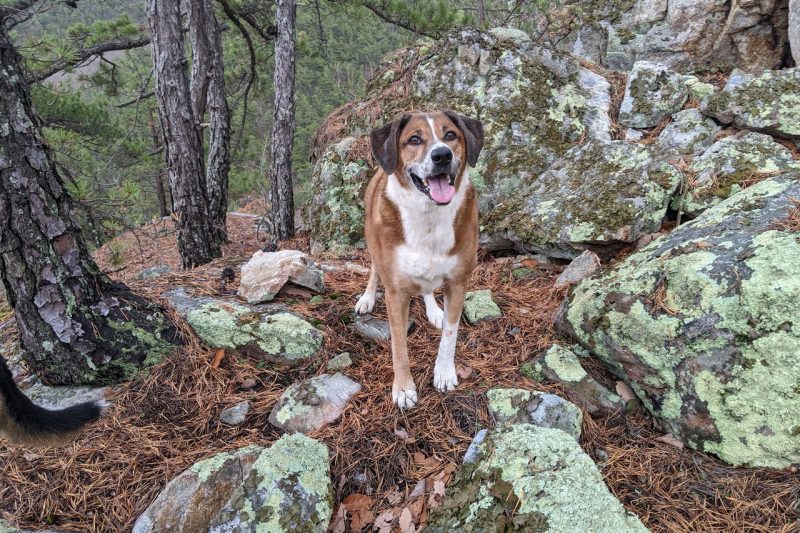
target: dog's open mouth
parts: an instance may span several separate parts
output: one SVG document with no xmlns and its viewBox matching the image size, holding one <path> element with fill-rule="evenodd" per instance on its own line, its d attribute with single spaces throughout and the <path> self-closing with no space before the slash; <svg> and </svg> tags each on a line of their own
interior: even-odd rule
<svg viewBox="0 0 800 533">
<path fill-rule="evenodd" d="M 414 184 L 419 190 L 426 194 L 435 202 L 440 205 L 446 205 L 450 203 L 455 193 L 454 178 L 444 173 L 422 178 L 411 172 L 411 177 Z"/>
</svg>

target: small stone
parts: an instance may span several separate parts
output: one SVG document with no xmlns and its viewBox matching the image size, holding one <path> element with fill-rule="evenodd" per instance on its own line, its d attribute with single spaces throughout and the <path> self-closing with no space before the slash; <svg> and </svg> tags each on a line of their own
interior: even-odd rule
<svg viewBox="0 0 800 533">
<path fill-rule="evenodd" d="M 351 397 L 361 390 L 361 385 L 341 373 L 331 374 L 326 374 L 291 385 L 281 396 L 271 412 L 269 419 L 270 423 L 288 432 L 308 433 L 324 426 L 338 419 Z"/>
<path fill-rule="evenodd" d="M 485 290 L 471 291 L 466 293 L 464 308 L 464 316 L 470 324 L 475 325 L 485 321 L 497 318 L 502 317 L 502 312 L 492 298 L 492 293 L 490 289 L 483 289 Z"/>
<path fill-rule="evenodd" d="M 518 389 L 499 388 L 487 391 L 488 405 L 489 412 L 498 427 L 518 423 L 531 423 L 540 427 L 544 427 L 560 429 L 568 433 L 578 440 L 581 434 L 582 414 L 581 410 L 570 402 L 556 395 L 548 393 Z"/>
<path fill-rule="evenodd" d="M 590 277 L 600 269 L 601 263 L 599 258 L 596 253 L 588 250 L 573 260 L 559 276 L 556 281 L 556 287 L 561 287 L 571 285 L 579 282 L 586 278 Z"/>
<path fill-rule="evenodd" d="M 169 266 L 165 265 L 158 265 L 144 269 L 137 274 L 136 279 L 146 280 L 153 279 L 162 276 L 171 272 L 172 270 Z"/>
<path fill-rule="evenodd" d="M 365 337 L 380 341 L 390 340 L 390 326 L 388 321 L 377 318 L 369 314 L 356 314 L 354 320 L 351 326 L 355 331 Z M 414 324 L 413 320 L 409 318 L 408 329 L 410 331 Z"/>
<path fill-rule="evenodd" d="M 241 384 L 240 388 L 244 390 L 249 390 L 255 388 L 257 384 L 257 382 L 255 378 L 250 377 L 243 380 Z"/>
<path fill-rule="evenodd" d="M 242 424 L 245 420 L 251 406 L 250 402 L 245 400 L 233 406 L 222 411 L 219 416 L 220 422 L 227 425 L 234 426 Z"/>
<path fill-rule="evenodd" d="M 316 267 L 307 254 L 296 250 L 283 250 L 275 252 L 269 252 L 257 251 L 247 263 L 242 266 L 240 284 L 237 295 L 251 304 L 260 303 L 272 300 L 282 287 L 288 282 L 319 292 L 324 289 L 323 274 L 321 270 Z"/>
<path fill-rule="evenodd" d="M 325 301 L 323 297 L 319 295 L 314 295 L 309 301 L 310 303 L 315 304 L 322 303 Z"/>
<path fill-rule="evenodd" d="M 327 365 L 327 369 L 334 372 L 343 370 L 352 366 L 352 360 L 349 352 L 343 352 L 334 357 L 329 361 Z"/>
</svg>

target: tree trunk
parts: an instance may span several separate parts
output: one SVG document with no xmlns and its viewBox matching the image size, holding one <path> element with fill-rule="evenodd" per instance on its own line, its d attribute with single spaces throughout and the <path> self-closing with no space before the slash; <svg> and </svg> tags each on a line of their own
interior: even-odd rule
<svg viewBox="0 0 800 533">
<path fill-rule="evenodd" d="M 197 122 L 204 123 L 205 114 L 208 109 L 210 128 L 206 169 L 206 186 L 209 202 L 209 211 L 215 223 L 216 238 L 222 243 L 227 243 L 226 225 L 228 177 L 230 165 L 230 114 L 225 93 L 224 80 L 224 69 L 219 25 L 214 15 L 210 0 L 189 0 L 189 33 L 192 51 L 192 75 L 190 87 L 193 109 Z"/>
<path fill-rule="evenodd" d="M 276 0 L 276 15 L 277 37 L 275 47 L 275 67 L 273 79 L 275 93 L 272 132 L 271 156 L 269 174 L 271 187 L 270 196 L 275 237 L 282 240 L 290 238 L 294 235 L 294 212 L 292 170 L 292 151 L 295 127 L 294 96 L 295 62 L 295 30 L 296 0 Z"/>
<path fill-rule="evenodd" d="M 82 235 L 72 217 L 73 205 L 43 138 L 41 121 L 33 111 L 21 59 L 0 20 L 0 275 L 10 304 L 14 309 L 26 360 L 34 371 L 41 373 L 46 382 L 61 384 L 103 384 L 132 378 L 141 366 L 154 362 L 171 350 L 174 330 L 159 308 L 129 291 L 124 285 L 114 284 L 100 271 L 88 252 Z"/>
<path fill-rule="evenodd" d="M 169 216 L 170 212 L 167 200 L 167 194 L 164 185 L 164 178 L 162 170 L 158 170 L 155 176 L 155 185 L 159 209 L 159 213 L 162 218 Z M 162 148 L 162 142 L 155 124 L 153 113 L 153 109 L 148 107 L 148 124 L 152 139 L 153 147 L 153 151 L 156 152 Z M 171 206 L 171 198 L 169 204 Z"/>
<path fill-rule="evenodd" d="M 155 73 L 155 89 L 163 135 L 174 212 L 178 220 L 178 246 L 184 269 L 207 263 L 221 255 L 218 214 L 211 212 L 202 157 L 202 142 L 199 124 L 193 111 L 189 88 L 181 27 L 180 3 L 174 0 L 147 0 L 147 11 L 151 34 L 151 46 Z"/>
</svg>

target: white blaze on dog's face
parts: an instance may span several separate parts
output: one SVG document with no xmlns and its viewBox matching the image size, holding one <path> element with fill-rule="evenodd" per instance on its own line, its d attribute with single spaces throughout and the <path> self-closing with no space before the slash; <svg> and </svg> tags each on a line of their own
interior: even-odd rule
<svg viewBox="0 0 800 533">
<path fill-rule="evenodd" d="M 483 131 L 480 122 L 447 111 L 427 114 L 404 115 L 373 133 L 372 140 L 373 151 L 385 172 L 397 176 L 401 185 L 408 189 L 414 188 L 439 205 L 447 205 L 452 201 L 465 165 L 474 165 L 483 143 Z"/>
</svg>

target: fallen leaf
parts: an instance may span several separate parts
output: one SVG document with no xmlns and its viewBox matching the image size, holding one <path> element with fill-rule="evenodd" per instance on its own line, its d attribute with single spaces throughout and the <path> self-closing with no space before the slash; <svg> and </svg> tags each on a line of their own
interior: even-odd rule
<svg viewBox="0 0 800 533">
<path fill-rule="evenodd" d="M 344 505 L 339 505 L 336 513 L 334 518 L 329 527 L 329 533 L 345 533 L 346 529 L 346 520 L 347 512 Z"/>
<path fill-rule="evenodd" d="M 470 377 L 473 373 L 473 369 L 471 367 L 464 365 L 457 365 L 456 372 L 457 376 L 462 379 L 466 379 Z"/>
<path fill-rule="evenodd" d="M 410 510 L 406 506 L 403 510 L 400 516 L 399 523 L 399 527 L 402 533 L 415 533 L 416 529 L 413 524 L 413 518 Z"/>
<path fill-rule="evenodd" d="M 675 447 L 679 449 L 683 449 L 684 445 L 682 441 L 671 434 L 666 434 L 653 440 L 664 443 Z"/>
<path fill-rule="evenodd" d="M 414 489 L 409 496 L 409 499 L 413 499 L 418 497 L 424 495 L 425 489 L 425 479 L 420 479 Z"/>
<path fill-rule="evenodd" d="M 278 296 L 284 296 L 300 298 L 306 299 L 310 299 L 314 295 L 311 291 L 297 287 L 286 285 L 279 290 Z"/>
<path fill-rule="evenodd" d="M 621 381 L 617 381 L 615 388 L 617 394 L 626 402 L 633 400 L 638 398 L 633 391 L 628 385 Z"/>
<path fill-rule="evenodd" d="M 392 505 L 396 505 L 400 503 L 403 499 L 403 495 L 394 487 L 386 496 L 387 501 Z"/>
<path fill-rule="evenodd" d="M 392 510 L 387 510 L 382 513 L 376 517 L 374 524 L 374 528 L 378 529 L 379 533 L 390 533 L 391 529 L 395 516 Z"/>
<path fill-rule="evenodd" d="M 213 359 L 211 363 L 211 368 L 215 368 L 214 369 L 218 368 L 223 358 L 225 353 L 224 348 L 223 350 L 222 348 L 217 350 Z"/>
<path fill-rule="evenodd" d="M 351 513 L 363 509 L 369 509 L 372 504 L 372 499 L 368 496 L 360 494 L 351 494 L 343 499 L 342 505 L 346 507 L 347 511 Z"/>
<path fill-rule="evenodd" d="M 375 518 L 373 513 L 368 509 L 361 509 L 353 514 L 350 521 L 350 526 L 352 531 L 356 532 L 360 532 L 366 527 L 374 522 Z"/>
<path fill-rule="evenodd" d="M 425 506 L 425 502 L 424 498 L 419 498 L 409 503 L 407 508 L 411 511 L 412 517 L 418 517 L 422 512 Z"/>
<path fill-rule="evenodd" d="M 521 265 L 528 268 L 533 269 L 537 268 L 539 265 L 539 261 L 529 258 L 525 258 L 527 259 L 523 259 L 520 263 Z"/>
<path fill-rule="evenodd" d="M 445 492 L 445 484 L 443 481 L 435 480 L 433 486 L 433 492 L 438 495 L 440 496 L 444 496 Z"/>
</svg>

